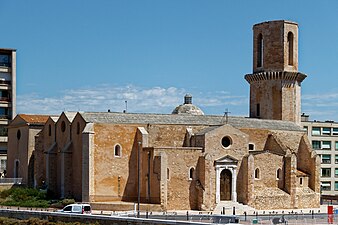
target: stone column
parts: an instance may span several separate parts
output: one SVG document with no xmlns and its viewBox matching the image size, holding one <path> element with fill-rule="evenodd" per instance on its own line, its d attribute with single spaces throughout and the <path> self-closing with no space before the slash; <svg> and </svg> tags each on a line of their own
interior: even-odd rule
<svg viewBox="0 0 338 225">
<path fill-rule="evenodd" d="M 236 167 L 232 167 L 234 168 L 231 168 L 232 176 L 232 200 L 233 202 L 237 202 L 237 183 L 236 185 L 237 179 L 237 174 Z"/>
<path fill-rule="evenodd" d="M 220 201 L 220 176 L 221 170 L 220 172 L 220 167 L 217 166 L 216 169 L 216 203 L 219 203 Z"/>
</svg>

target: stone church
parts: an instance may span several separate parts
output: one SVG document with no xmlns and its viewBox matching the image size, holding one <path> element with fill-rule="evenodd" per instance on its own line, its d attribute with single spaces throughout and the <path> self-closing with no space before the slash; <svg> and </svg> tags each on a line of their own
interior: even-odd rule
<svg viewBox="0 0 338 225">
<path fill-rule="evenodd" d="M 301 83 L 307 76 L 298 71 L 298 25 L 293 22 L 280 20 L 260 23 L 253 26 L 253 73 L 244 76 L 250 87 L 250 118 L 244 117 L 205 115 L 201 109 L 192 104 L 192 95 L 185 95 L 183 104 L 176 107 L 171 114 L 148 114 L 105 112 L 64 112 L 58 117 L 44 118 L 39 132 L 32 138 L 24 138 L 22 130 L 29 129 L 29 122 L 24 123 L 22 117 L 27 119 L 30 115 L 18 115 L 9 126 L 8 177 L 22 177 L 20 167 L 32 170 L 23 182 L 32 183 L 36 186 L 47 185 L 49 191 L 60 198 L 74 198 L 78 201 L 97 203 L 102 202 L 136 202 L 140 191 L 141 202 L 158 205 L 164 210 L 183 209 L 214 210 L 219 203 L 227 201 L 238 202 L 259 209 L 315 208 L 319 206 L 320 190 L 319 173 L 320 163 L 319 158 L 312 149 L 306 134 L 300 126 Z M 20 161 L 18 157 L 21 153 L 35 158 Z M 33 144 L 34 148 L 25 148 Z"/>
</svg>

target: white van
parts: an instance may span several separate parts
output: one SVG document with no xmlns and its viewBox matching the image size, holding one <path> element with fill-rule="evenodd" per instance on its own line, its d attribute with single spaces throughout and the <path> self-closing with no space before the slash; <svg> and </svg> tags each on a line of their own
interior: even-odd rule
<svg viewBox="0 0 338 225">
<path fill-rule="evenodd" d="M 59 212 L 68 213 L 86 214 L 91 214 L 91 206 L 88 204 L 71 204 L 66 206 L 61 210 L 59 210 Z"/>
</svg>

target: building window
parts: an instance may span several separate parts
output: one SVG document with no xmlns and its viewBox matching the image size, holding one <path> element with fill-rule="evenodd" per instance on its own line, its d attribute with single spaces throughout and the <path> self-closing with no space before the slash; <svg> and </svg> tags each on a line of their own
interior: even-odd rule
<svg viewBox="0 0 338 225">
<path fill-rule="evenodd" d="M 312 141 L 312 148 L 315 149 L 321 149 L 321 142 L 319 141 Z"/>
<path fill-rule="evenodd" d="M 335 191 L 338 191 L 338 182 L 335 182 Z"/>
<path fill-rule="evenodd" d="M 338 141 L 336 141 L 335 144 L 335 150 L 338 150 Z"/>
<path fill-rule="evenodd" d="M 223 137 L 221 141 L 222 145 L 224 148 L 228 148 L 232 143 L 231 138 L 227 136 L 226 136 L 224 137 Z"/>
<path fill-rule="evenodd" d="M 66 126 L 64 121 L 62 121 L 61 126 L 61 131 L 64 132 L 65 132 Z"/>
<path fill-rule="evenodd" d="M 312 136 L 321 135 L 320 127 L 313 127 L 312 130 Z"/>
<path fill-rule="evenodd" d="M 331 189 L 331 182 L 327 181 L 323 181 L 322 183 L 321 181 L 321 190 L 326 191 L 330 191 Z"/>
<path fill-rule="evenodd" d="M 338 155 L 335 155 L 335 164 L 338 164 Z"/>
<path fill-rule="evenodd" d="M 259 168 L 257 168 L 255 169 L 255 173 L 254 176 L 255 174 L 255 179 L 260 179 L 260 173 Z"/>
<path fill-rule="evenodd" d="M 300 185 L 303 185 L 303 178 L 300 178 Z"/>
<path fill-rule="evenodd" d="M 189 173 L 189 180 L 193 180 L 194 174 L 194 168 L 190 168 Z"/>
<path fill-rule="evenodd" d="M 278 181 L 281 177 L 281 169 L 279 168 L 276 173 L 276 177 Z"/>
<path fill-rule="evenodd" d="M 114 156 L 117 157 L 121 157 L 122 149 L 122 147 L 118 144 L 116 144 L 114 148 Z"/>
<path fill-rule="evenodd" d="M 331 149 L 331 141 L 323 141 L 322 144 L 322 149 Z"/>
<path fill-rule="evenodd" d="M 338 168 L 335 168 L 335 177 L 338 177 Z"/>
<path fill-rule="evenodd" d="M 0 56 L 0 66 L 10 67 L 11 63 L 11 56 L 9 54 L 5 54 L 1 53 Z"/>
<path fill-rule="evenodd" d="M 249 150 L 254 150 L 254 144 L 249 144 Z"/>
<path fill-rule="evenodd" d="M 330 164 L 331 162 L 331 155 L 325 154 L 323 154 L 322 157 L 322 164 Z"/>
<path fill-rule="evenodd" d="M 308 133 L 308 126 L 304 126 L 303 129 L 306 133 L 307 135 Z"/>
<path fill-rule="evenodd" d="M 8 129 L 4 126 L 0 126 L 0 136 L 8 136 Z"/>
<path fill-rule="evenodd" d="M 331 168 L 322 168 L 321 171 L 321 176 L 324 177 L 331 177 Z"/>
<path fill-rule="evenodd" d="M 325 127 L 323 127 L 322 131 L 322 135 L 331 135 L 331 128 Z"/>
<path fill-rule="evenodd" d="M 263 60 L 264 50 L 263 35 L 261 34 L 259 34 L 257 40 L 257 67 L 262 67 L 263 65 Z"/>
<path fill-rule="evenodd" d="M 289 32 L 288 35 L 287 39 L 288 43 L 288 65 L 293 65 L 293 48 L 294 36 L 292 32 Z"/>
<path fill-rule="evenodd" d="M 6 166 L 7 160 L 5 159 L 1 159 L 0 162 L 0 172 L 2 172 L 5 177 L 6 173 L 5 175 L 6 172 Z"/>
<path fill-rule="evenodd" d="M 17 132 L 17 140 L 20 140 L 21 136 L 21 133 L 20 128 Z"/>
<path fill-rule="evenodd" d="M 8 119 L 9 117 L 9 112 L 8 108 L 0 107 L 0 118 L 4 119 Z"/>
<path fill-rule="evenodd" d="M 338 128 L 333 128 L 332 131 L 332 135 L 338 135 Z"/>
<path fill-rule="evenodd" d="M 169 180 L 170 176 L 170 172 L 168 167 L 167 169 L 167 180 Z"/>
</svg>

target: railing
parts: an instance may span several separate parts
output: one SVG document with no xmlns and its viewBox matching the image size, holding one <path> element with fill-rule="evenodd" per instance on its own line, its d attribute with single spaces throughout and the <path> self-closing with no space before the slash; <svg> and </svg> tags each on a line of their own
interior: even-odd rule
<svg viewBox="0 0 338 225">
<path fill-rule="evenodd" d="M 21 184 L 22 182 L 22 178 L 0 178 L 0 184 Z"/>
</svg>

